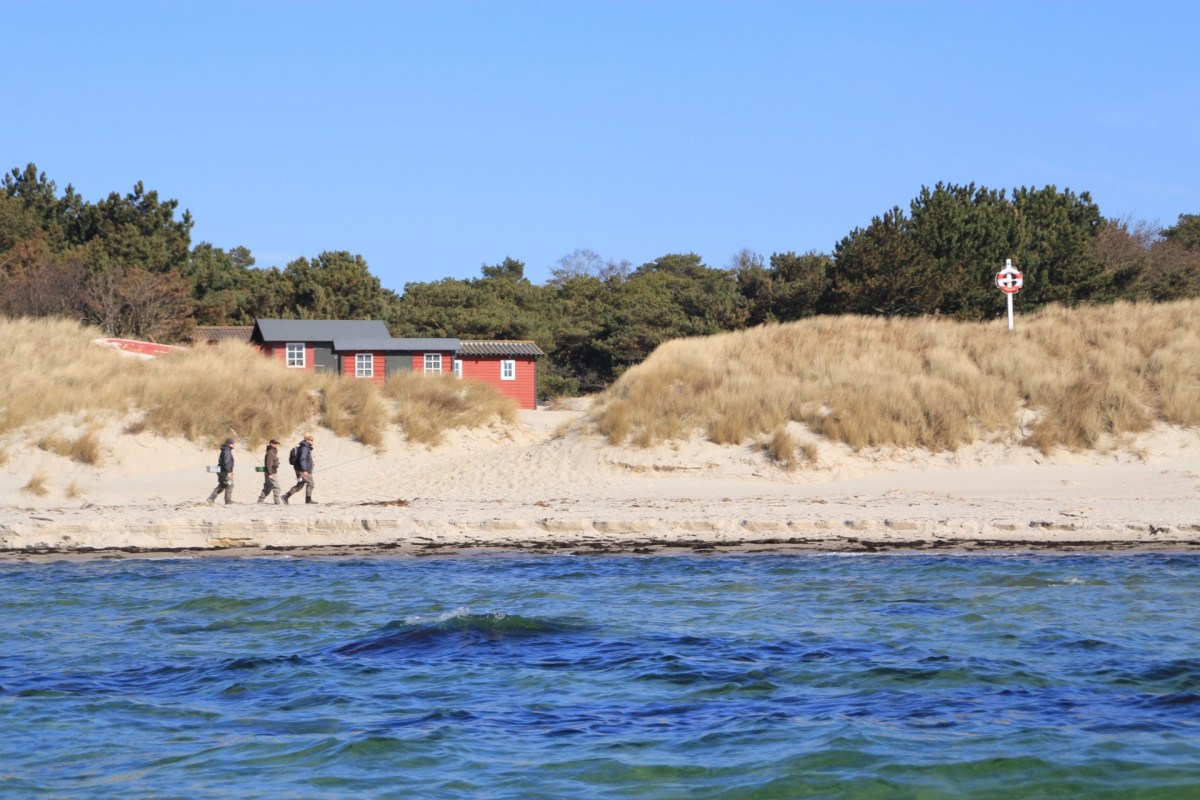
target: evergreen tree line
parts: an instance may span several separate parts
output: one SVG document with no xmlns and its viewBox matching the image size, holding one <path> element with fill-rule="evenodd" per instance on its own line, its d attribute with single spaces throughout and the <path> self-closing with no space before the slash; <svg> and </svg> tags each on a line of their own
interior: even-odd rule
<svg viewBox="0 0 1200 800">
<path fill-rule="evenodd" d="M 406 283 L 402 296 L 383 287 L 361 256 L 338 250 L 296 260 L 283 267 L 257 268 L 250 250 L 191 243 L 192 217 L 138 183 L 130 193 L 87 203 L 69 185 L 63 194 L 32 164 L 4 175 L 0 197 L 0 312 L 12 316 L 64 316 L 96 324 L 111 335 L 162 341 L 186 341 L 195 325 L 248 325 L 258 318 L 383 319 L 393 335 L 534 340 L 548 355 L 540 372 L 541 394 L 566 395 L 599 390 L 666 340 L 824 314 L 941 315 L 964 320 L 986 320 L 1005 313 L 1005 300 L 994 284 L 994 275 L 1010 258 L 1026 278 L 1018 302 L 1024 312 L 1052 303 L 1075 305 L 1129 300 L 1164 301 L 1200 296 L 1200 215 L 1180 215 L 1175 225 L 1161 229 L 1144 222 L 1105 218 L 1088 194 L 1048 186 L 1007 191 L 942 183 L 922 189 L 906 210 L 897 206 L 846 235 L 831 252 L 737 253 L 724 268 L 709 267 L 696 254 L 669 254 L 636 267 L 582 249 L 561 258 L 548 283 L 536 286 L 524 276 L 524 264 L 511 258 L 482 267 L 480 278 Z"/>
</svg>

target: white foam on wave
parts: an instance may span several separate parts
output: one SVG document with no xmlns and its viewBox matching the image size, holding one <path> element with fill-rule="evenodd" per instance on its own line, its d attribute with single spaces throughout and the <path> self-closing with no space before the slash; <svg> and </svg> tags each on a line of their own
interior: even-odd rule
<svg viewBox="0 0 1200 800">
<path fill-rule="evenodd" d="M 425 615 L 421 614 L 411 615 L 404 618 L 404 623 L 410 625 L 433 624 L 438 624 L 450 621 L 450 620 L 468 617 L 472 615 L 472 611 L 467 607 L 459 607 L 434 615 Z"/>
</svg>

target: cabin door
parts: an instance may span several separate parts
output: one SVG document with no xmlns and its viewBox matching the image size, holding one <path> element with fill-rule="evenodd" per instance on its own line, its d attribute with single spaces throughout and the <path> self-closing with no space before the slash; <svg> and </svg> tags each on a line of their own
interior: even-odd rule
<svg viewBox="0 0 1200 800">
<path fill-rule="evenodd" d="M 395 374 L 402 372 L 411 372 L 412 368 L 412 355 L 407 354 L 389 354 L 385 356 L 385 379 L 390 377 Z"/>
<path fill-rule="evenodd" d="M 332 347 L 317 344 L 313 348 L 314 371 L 320 373 L 339 373 L 337 361 L 334 355 Z"/>
</svg>

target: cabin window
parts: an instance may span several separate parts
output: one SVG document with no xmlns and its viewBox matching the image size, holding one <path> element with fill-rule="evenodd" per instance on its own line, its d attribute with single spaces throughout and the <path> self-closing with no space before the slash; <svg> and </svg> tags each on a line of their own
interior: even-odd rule
<svg viewBox="0 0 1200 800">
<path fill-rule="evenodd" d="M 355 376 L 358 378 L 372 378 L 374 370 L 374 356 L 370 353 L 360 353 L 355 355 Z"/>
<path fill-rule="evenodd" d="M 306 364 L 305 353 L 305 345 L 302 343 L 286 343 L 286 366 L 289 368 L 305 368 Z"/>
<path fill-rule="evenodd" d="M 426 353 L 424 356 L 424 373 L 442 373 L 442 357 L 440 353 Z"/>
<path fill-rule="evenodd" d="M 500 376 L 501 380 L 511 381 L 516 379 L 516 360 L 507 359 L 500 362 Z"/>
</svg>

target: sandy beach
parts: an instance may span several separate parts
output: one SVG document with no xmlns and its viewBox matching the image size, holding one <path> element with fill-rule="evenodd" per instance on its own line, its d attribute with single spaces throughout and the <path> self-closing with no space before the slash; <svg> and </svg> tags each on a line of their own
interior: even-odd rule
<svg viewBox="0 0 1200 800">
<path fill-rule="evenodd" d="M 1047 455 L 1012 443 L 980 442 L 947 454 L 905 449 L 858 452 L 821 440 L 816 464 L 789 472 L 771 464 L 756 447 L 717 446 L 699 439 L 649 448 L 614 447 L 586 431 L 581 408 L 523 412 L 519 425 L 453 432 L 437 447 L 410 445 L 395 433 L 381 451 L 316 430 L 316 504 L 306 505 L 298 494 L 289 505 L 257 504 L 262 448 L 236 447 L 234 505 L 207 505 L 217 449 L 149 434 L 125 435 L 117 419 L 106 428 L 103 461 L 85 466 L 37 448 L 29 441 L 9 443 L 0 475 L 0 558 L 25 559 L 170 553 L 255 554 L 286 552 L 441 554 L 517 550 L 583 553 L 700 551 L 838 551 L 1200 549 L 1200 432 L 1162 428 L 1110 450 Z M 284 490 L 293 482 L 285 454 L 303 431 L 280 437 Z M 46 475 L 46 495 L 36 496 L 23 489 L 37 470 Z"/>
</svg>

